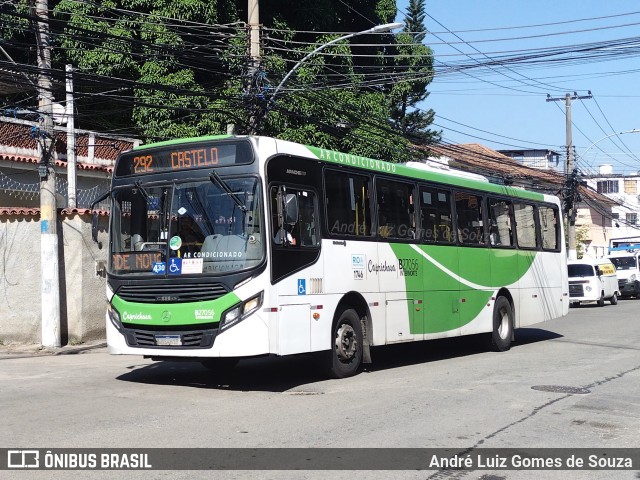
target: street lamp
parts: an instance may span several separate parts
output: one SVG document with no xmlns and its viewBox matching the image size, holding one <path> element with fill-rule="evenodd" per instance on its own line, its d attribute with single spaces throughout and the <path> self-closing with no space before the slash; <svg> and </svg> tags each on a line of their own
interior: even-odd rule
<svg viewBox="0 0 640 480">
<path fill-rule="evenodd" d="M 636 133 L 640 133 L 640 129 L 634 129 L 630 130 L 614 133 L 601 138 L 594 142 L 585 150 L 581 156 L 584 158 L 586 157 L 586 153 L 594 146 L 601 141 L 611 137 L 620 135 L 625 134 Z"/>
<path fill-rule="evenodd" d="M 335 39 L 321 45 L 309 53 L 298 62 L 294 66 L 285 76 L 275 89 L 272 95 L 269 103 L 273 104 L 275 99 L 281 88 L 291 75 L 308 59 L 323 49 L 338 42 L 357 36 L 370 33 L 378 33 L 387 32 L 394 29 L 400 28 L 405 24 L 401 23 L 389 23 L 387 24 L 379 25 L 363 31 L 348 34 Z"/>
</svg>

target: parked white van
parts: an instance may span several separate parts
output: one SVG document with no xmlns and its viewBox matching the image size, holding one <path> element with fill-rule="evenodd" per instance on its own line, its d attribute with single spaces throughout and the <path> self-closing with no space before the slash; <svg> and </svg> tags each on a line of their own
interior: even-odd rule
<svg viewBox="0 0 640 480">
<path fill-rule="evenodd" d="M 615 265 L 607 258 L 595 259 L 568 260 L 568 269 L 570 305 L 574 306 L 580 304 L 580 302 L 595 301 L 600 306 L 604 306 L 605 300 L 609 300 L 612 305 L 617 304 L 619 292 L 618 289 L 618 280 Z"/>
</svg>

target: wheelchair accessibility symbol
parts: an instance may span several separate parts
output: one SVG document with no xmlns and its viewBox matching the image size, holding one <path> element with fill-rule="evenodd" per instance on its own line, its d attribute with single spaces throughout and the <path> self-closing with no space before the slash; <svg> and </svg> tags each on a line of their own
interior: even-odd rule
<svg viewBox="0 0 640 480">
<path fill-rule="evenodd" d="M 182 268 L 182 259 L 180 258 L 170 258 L 170 263 L 168 267 L 169 274 L 177 275 L 181 274 Z"/>
<path fill-rule="evenodd" d="M 304 279 L 298 279 L 298 295 L 306 295 L 306 280 Z"/>
</svg>

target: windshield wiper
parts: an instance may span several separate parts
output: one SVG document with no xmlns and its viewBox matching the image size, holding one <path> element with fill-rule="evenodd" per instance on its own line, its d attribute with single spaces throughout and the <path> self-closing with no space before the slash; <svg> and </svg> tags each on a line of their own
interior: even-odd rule
<svg viewBox="0 0 640 480">
<path fill-rule="evenodd" d="M 210 179 L 212 183 L 215 183 L 223 189 L 232 199 L 237 206 L 242 210 L 243 214 L 247 212 L 248 208 L 245 205 L 236 195 L 224 181 L 217 173 L 218 172 L 214 171 L 210 174 Z"/>
<path fill-rule="evenodd" d="M 141 180 L 136 180 L 134 184 L 136 184 L 135 185 L 142 195 L 146 203 L 149 203 L 149 200 L 150 198 L 147 192 L 142 185 L 140 181 Z"/>
</svg>

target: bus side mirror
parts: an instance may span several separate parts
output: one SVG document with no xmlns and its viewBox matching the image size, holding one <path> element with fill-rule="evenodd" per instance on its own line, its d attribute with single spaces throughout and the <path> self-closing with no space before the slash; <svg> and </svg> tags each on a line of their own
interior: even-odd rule
<svg viewBox="0 0 640 480">
<path fill-rule="evenodd" d="M 291 225 L 296 223 L 298 219 L 298 205 L 297 196 L 294 194 L 286 194 L 285 198 L 284 221 L 285 224 L 289 224 Z"/>
<path fill-rule="evenodd" d="M 98 214 L 95 210 L 92 214 L 92 221 L 91 225 L 92 233 L 92 239 L 93 239 L 95 243 L 97 243 L 99 249 L 103 248 L 102 247 L 102 243 L 98 241 Z"/>
<path fill-rule="evenodd" d="M 601 276 L 602 273 L 599 267 L 597 266 L 596 265 L 595 270 L 596 276 Z"/>
</svg>

